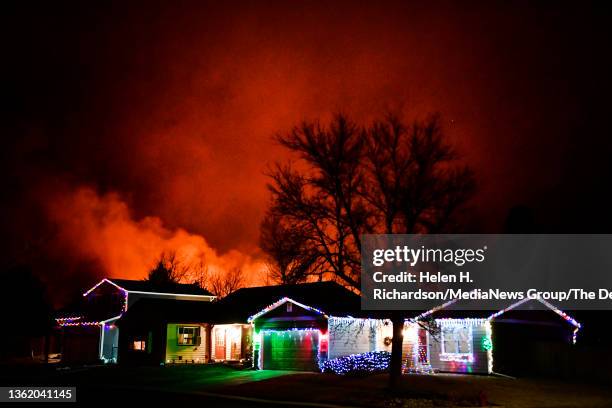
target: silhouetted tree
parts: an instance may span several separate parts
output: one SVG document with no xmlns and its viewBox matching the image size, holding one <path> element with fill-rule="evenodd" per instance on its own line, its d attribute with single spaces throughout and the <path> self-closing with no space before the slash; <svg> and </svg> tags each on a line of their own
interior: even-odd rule
<svg viewBox="0 0 612 408">
<path fill-rule="evenodd" d="M 359 288 L 360 234 L 367 230 L 368 211 L 360 195 L 360 189 L 364 182 L 364 169 L 361 163 L 363 156 L 364 139 L 361 130 L 345 116 L 337 114 L 328 129 L 317 123 L 306 123 L 294 128 L 289 134 L 277 136 L 278 141 L 301 158 L 307 165 L 306 169 L 297 170 L 288 165 L 277 165 L 270 174 L 272 181 L 269 185 L 273 203 L 271 210 L 276 214 L 281 216 L 296 229 L 302 231 L 316 253 L 317 260 L 323 260 L 323 272 L 330 273 L 344 284 L 355 288 Z"/>
<path fill-rule="evenodd" d="M 457 165 L 458 155 L 441 132 L 439 116 L 433 116 L 424 122 L 416 121 L 407 126 L 397 115 L 389 115 L 367 127 L 360 127 L 343 115 L 336 115 L 328 128 L 316 123 L 304 123 L 278 138 L 279 143 L 300 157 L 305 165 L 296 170 L 289 165 L 277 165 L 271 173 L 272 212 L 288 220 L 288 224 L 301 231 L 315 250 L 316 257 L 324 263 L 323 270 L 335 279 L 356 290 L 360 290 L 360 235 L 366 233 L 433 233 L 456 231 L 459 211 L 473 194 L 475 187 L 474 175 L 468 167 Z M 395 384 L 401 373 L 401 368 L 404 315 L 395 312 L 392 316 L 394 334 L 393 339 L 391 369 L 391 385 Z"/>
<path fill-rule="evenodd" d="M 205 258 L 203 253 L 198 259 L 195 264 L 190 265 L 189 269 L 187 273 L 187 279 L 192 283 L 203 289 L 207 288 L 209 276 L 209 270 L 208 265 Z"/>
<path fill-rule="evenodd" d="M 220 298 L 224 297 L 243 287 L 244 287 L 244 276 L 241 268 L 235 267 L 223 274 L 219 273 L 210 278 L 210 290 L 212 293 Z"/>
<path fill-rule="evenodd" d="M 318 273 L 317 253 L 312 247 L 304 230 L 297 226 L 288 224 L 281 216 L 268 212 L 261 224 L 260 247 L 267 256 L 268 276 L 273 282 L 284 284 L 295 284 L 305 281 L 310 276 Z"/>
<path fill-rule="evenodd" d="M 163 288 L 171 287 L 180 282 L 189 273 L 190 267 L 182 262 L 177 257 L 176 252 L 162 252 L 160 255 L 154 267 L 150 271 L 146 279 L 148 281 L 156 287 Z"/>
<path fill-rule="evenodd" d="M 465 166 L 458 166 L 456 162 L 459 156 L 455 150 L 445 139 L 440 127 L 439 116 L 435 115 L 423 122 L 416 121 L 407 127 L 397 115 L 388 115 L 384 120 L 376 121 L 366 132 L 366 146 L 367 180 L 363 187 L 364 198 L 371 204 L 375 224 L 372 229 L 379 233 L 392 234 L 403 234 L 457 232 L 458 225 L 455 217 L 458 211 L 473 195 L 475 190 L 475 180 L 472 170 Z M 401 312 L 392 312 L 391 317 L 393 328 L 391 367 L 391 386 L 401 377 L 404 317 Z"/>
</svg>

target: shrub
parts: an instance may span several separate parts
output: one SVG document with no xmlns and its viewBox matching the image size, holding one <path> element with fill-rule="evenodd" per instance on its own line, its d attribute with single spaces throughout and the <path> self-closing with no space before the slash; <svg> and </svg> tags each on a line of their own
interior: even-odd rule
<svg viewBox="0 0 612 408">
<path fill-rule="evenodd" d="M 322 372 L 340 374 L 361 374 L 381 372 L 387 371 L 390 363 L 391 353 L 386 351 L 375 351 L 341 357 L 324 361 L 319 364 Z"/>
</svg>

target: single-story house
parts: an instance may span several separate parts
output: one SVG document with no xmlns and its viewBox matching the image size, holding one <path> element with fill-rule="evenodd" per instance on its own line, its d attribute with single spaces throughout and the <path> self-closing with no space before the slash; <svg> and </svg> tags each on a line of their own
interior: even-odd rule
<svg viewBox="0 0 612 408">
<path fill-rule="evenodd" d="M 267 286 L 241 289 L 218 302 L 198 302 L 154 298 L 142 299 L 129 308 L 115 325 L 121 332 L 118 342 L 118 361 L 123 364 L 174 364 L 218 362 L 251 366 L 264 369 L 319 370 L 319 362 L 327 359 L 375 350 L 390 350 L 391 326 L 387 320 L 361 317 L 360 297 L 337 283 L 329 282 L 318 282 L 293 285 Z"/>
<path fill-rule="evenodd" d="M 167 285 L 161 290 L 147 281 L 116 279 L 103 279 L 84 293 L 81 299 L 75 304 L 59 313 L 56 318 L 57 324 L 61 330 L 61 345 L 62 363 L 70 364 L 95 363 L 99 362 L 112 363 L 117 362 L 120 337 L 118 323 L 129 309 L 143 299 L 158 299 L 172 301 L 197 302 L 210 302 L 216 298 L 211 293 L 192 284 L 177 284 Z"/>
<path fill-rule="evenodd" d="M 459 373 L 490 374 L 494 372 L 511 375 L 540 373 L 546 370 L 537 357 L 537 351 L 555 344 L 557 348 L 562 347 L 570 347 L 575 343 L 577 334 L 581 326 L 576 320 L 547 301 L 524 298 L 497 311 L 467 310 L 457 310 L 457 302 L 450 302 L 425 312 L 406 322 L 404 333 L 403 350 L 405 371 L 434 371 Z"/>
<path fill-rule="evenodd" d="M 282 369 L 318 371 L 320 362 L 327 359 L 376 350 L 390 350 L 391 325 L 385 319 L 367 318 L 368 313 L 361 310 L 361 300 L 359 296 L 335 282 L 315 282 L 293 285 L 267 286 L 241 289 L 218 302 L 220 309 L 217 322 L 213 327 L 212 338 L 213 344 L 225 344 L 226 350 L 229 345 L 227 331 L 238 326 L 243 328 L 240 337 L 242 341 L 243 359 L 251 359 L 253 366 L 262 369 Z M 213 359 L 219 362 L 219 355 L 213 350 Z M 233 338 L 237 342 L 238 331 Z"/>
<path fill-rule="evenodd" d="M 200 289 L 178 285 L 174 293 L 156 291 L 145 282 L 105 280 L 83 294 L 88 306 L 83 314 L 58 317 L 57 321 L 64 331 L 64 361 L 100 360 L 130 364 L 172 364 L 222 362 L 259 368 L 316 371 L 329 360 L 372 352 L 391 352 L 393 329 L 384 312 L 361 311 L 361 297 L 337 283 L 323 282 L 244 288 L 218 301 L 211 302 L 215 297 Z M 581 326 L 576 320 L 546 301 L 522 300 L 505 306 L 497 311 L 461 310 L 455 302 L 450 302 L 406 319 L 403 336 L 403 359 L 405 372 L 443 372 L 489 374 L 493 372 L 515 375 L 550 369 L 551 364 L 542 359 L 538 352 L 554 343 L 558 347 L 571 347 Z"/>
</svg>

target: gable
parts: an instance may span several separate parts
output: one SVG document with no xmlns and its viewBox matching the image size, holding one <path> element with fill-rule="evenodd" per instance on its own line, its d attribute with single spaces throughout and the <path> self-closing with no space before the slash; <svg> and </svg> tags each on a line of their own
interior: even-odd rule
<svg viewBox="0 0 612 408">
<path fill-rule="evenodd" d="M 92 296 L 100 296 L 112 294 L 117 293 L 122 294 L 126 293 L 126 290 L 118 285 L 107 279 L 103 279 L 91 288 L 84 293 L 83 292 L 83 296 L 87 297 Z"/>
<path fill-rule="evenodd" d="M 277 307 L 271 310 L 265 314 L 259 317 L 259 319 L 283 318 L 292 319 L 296 319 L 307 316 L 310 317 L 320 317 L 322 314 L 311 309 L 306 308 L 301 305 L 288 301 Z"/>
<path fill-rule="evenodd" d="M 334 282 L 328 281 L 324 282 L 315 282 L 287 285 L 276 285 L 245 288 L 239 289 L 218 302 L 224 305 L 227 312 L 233 314 L 227 321 L 246 321 L 251 317 L 271 304 L 285 297 L 302 304 L 323 311 L 327 314 L 338 316 L 359 316 L 365 314 L 361 309 L 361 300 L 359 296 L 340 285 Z M 368 317 L 372 313 L 367 313 Z"/>
<path fill-rule="evenodd" d="M 315 316 L 325 318 L 327 317 L 324 312 L 312 307 L 295 301 L 289 298 L 285 297 L 263 309 L 250 317 L 247 321 L 252 322 L 266 318 L 283 317 L 291 318 L 292 317 L 296 318 L 302 316 Z"/>
<path fill-rule="evenodd" d="M 109 281 L 103 280 L 83 294 L 86 308 L 88 313 L 94 315 L 117 315 L 126 310 L 127 307 L 128 295 L 126 291 Z"/>
</svg>

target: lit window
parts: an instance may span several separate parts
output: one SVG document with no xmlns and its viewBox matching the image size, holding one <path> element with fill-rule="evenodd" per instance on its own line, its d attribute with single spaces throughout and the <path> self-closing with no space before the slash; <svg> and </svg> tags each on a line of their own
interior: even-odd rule
<svg viewBox="0 0 612 408">
<path fill-rule="evenodd" d="M 199 345 L 200 333 L 200 327 L 188 327 L 178 326 L 178 345 Z"/>
<path fill-rule="evenodd" d="M 138 351 L 145 351 L 146 349 L 146 342 L 142 340 L 134 340 L 132 344 L 132 349 Z"/>
<path fill-rule="evenodd" d="M 290 313 L 291 311 L 292 313 L 292 308 L 293 304 L 291 302 L 287 302 L 286 307 L 286 311 Z"/>
<path fill-rule="evenodd" d="M 471 326 L 448 326 L 442 328 L 441 333 L 442 352 L 441 355 L 441 360 L 466 361 L 472 361 L 472 330 Z"/>
</svg>

